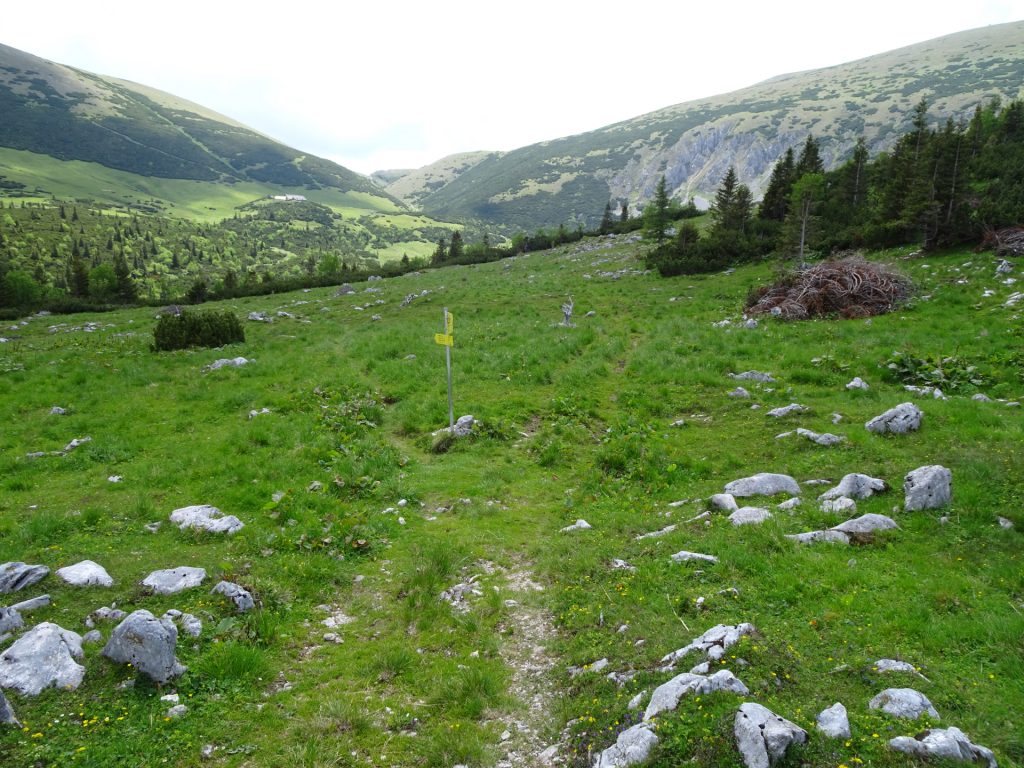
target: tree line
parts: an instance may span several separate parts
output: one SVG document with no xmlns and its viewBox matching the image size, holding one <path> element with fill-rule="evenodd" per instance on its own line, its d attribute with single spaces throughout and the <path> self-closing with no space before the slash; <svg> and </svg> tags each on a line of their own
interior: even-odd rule
<svg viewBox="0 0 1024 768">
<path fill-rule="evenodd" d="M 759 206 L 753 203 L 750 192 L 730 167 L 711 205 L 712 227 L 704 234 L 688 223 L 678 227 L 671 241 L 663 233 L 648 258 L 648 265 L 666 275 L 708 272 L 773 253 L 793 257 L 800 261 L 832 251 L 854 248 L 880 248 L 912 244 L 927 251 L 981 240 L 986 231 L 1020 224 L 1024 218 L 1024 103 L 1018 100 L 1003 106 L 996 100 L 977 108 L 969 121 L 947 120 L 940 125 L 929 125 L 927 103 L 921 100 L 912 113 L 909 129 L 897 139 L 892 149 L 871 159 L 862 137 L 847 160 L 832 171 L 824 171 L 819 141 L 811 134 L 797 153 L 791 148 L 776 162 Z"/>
</svg>

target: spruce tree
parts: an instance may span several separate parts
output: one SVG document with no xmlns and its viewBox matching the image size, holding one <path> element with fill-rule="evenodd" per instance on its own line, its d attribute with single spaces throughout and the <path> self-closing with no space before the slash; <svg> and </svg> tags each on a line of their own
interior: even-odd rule
<svg viewBox="0 0 1024 768">
<path fill-rule="evenodd" d="M 611 203 L 609 200 L 606 204 L 602 218 L 599 227 L 599 234 L 607 234 L 611 232 L 614 225 L 612 214 Z"/>
<path fill-rule="evenodd" d="M 461 258 L 463 254 L 463 242 L 461 233 L 459 230 L 455 230 L 452 234 L 448 252 L 448 260 L 454 262 Z"/>
<path fill-rule="evenodd" d="M 790 147 L 780 160 L 776 162 L 771 175 L 759 209 L 758 215 L 761 220 L 784 221 L 787 212 L 789 196 L 794 182 L 795 164 L 793 151 Z"/>
<path fill-rule="evenodd" d="M 820 174 L 824 172 L 824 166 L 820 154 L 820 147 L 818 142 L 811 133 L 809 134 L 803 146 L 795 168 L 794 181 L 806 174 L 811 173 Z"/>
<path fill-rule="evenodd" d="M 711 216 L 718 228 L 729 229 L 729 220 L 736 194 L 737 176 L 734 167 L 730 166 L 716 194 L 711 210 Z"/>
<path fill-rule="evenodd" d="M 73 253 L 70 262 L 70 283 L 71 295 L 78 298 L 86 298 L 89 294 L 89 276 L 88 269 L 80 254 Z"/>
<path fill-rule="evenodd" d="M 666 229 L 668 225 L 669 201 L 666 186 L 666 180 L 663 174 L 659 180 L 654 197 L 643 213 L 645 237 L 654 240 L 658 246 L 662 245 L 666 237 Z"/>
</svg>

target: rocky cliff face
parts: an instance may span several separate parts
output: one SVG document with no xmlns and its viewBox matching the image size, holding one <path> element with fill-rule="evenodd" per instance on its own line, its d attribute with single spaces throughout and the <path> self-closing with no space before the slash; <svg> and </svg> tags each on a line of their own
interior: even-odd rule
<svg viewBox="0 0 1024 768">
<path fill-rule="evenodd" d="M 598 221 L 607 201 L 627 202 L 635 212 L 652 196 L 658 180 L 663 173 L 675 199 L 695 198 L 699 204 L 710 199 L 731 164 L 757 198 L 765 187 L 775 161 L 790 147 L 799 148 L 809 133 L 818 138 L 827 169 L 847 160 L 860 136 L 865 138 L 872 156 L 889 148 L 908 125 L 913 108 L 923 98 L 928 101 L 931 121 L 969 119 L 975 107 L 994 98 L 1011 99 L 1020 97 L 1024 80 L 1024 21 L 959 33 L 834 67 L 780 76 L 729 94 L 680 104 L 585 134 L 532 145 L 470 165 L 447 181 L 435 176 L 432 188 L 422 187 L 414 202 L 425 210 L 446 217 L 473 218 L 512 229 L 531 230 L 573 221 L 591 225 Z"/>
</svg>

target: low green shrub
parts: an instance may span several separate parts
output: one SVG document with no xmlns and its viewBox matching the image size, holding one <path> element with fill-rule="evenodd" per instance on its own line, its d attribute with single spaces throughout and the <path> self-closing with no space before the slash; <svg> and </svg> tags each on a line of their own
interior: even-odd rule
<svg viewBox="0 0 1024 768">
<path fill-rule="evenodd" d="M 186 310 L 177 315 L 164 315 L 160 317 L 154 330 L 154 351 L 169 351 L 195 347 L 218 347 L 233 343 L 245 342 L 244 330 L 240 321 L 232 312 L 214 310 L 198 311 Z"/>
</svg>

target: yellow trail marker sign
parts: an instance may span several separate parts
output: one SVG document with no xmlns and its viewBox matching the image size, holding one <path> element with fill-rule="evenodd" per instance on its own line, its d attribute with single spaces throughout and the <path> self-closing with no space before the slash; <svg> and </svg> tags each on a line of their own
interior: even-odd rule
<svg viewBox="0 0 1024 768">
<path fill-rule="evenodd" d="M 435 333 L 434 338 L 436 344 L 451 347 L 454 345 L 453 335 L 447 334 Z"/>
</svg>

